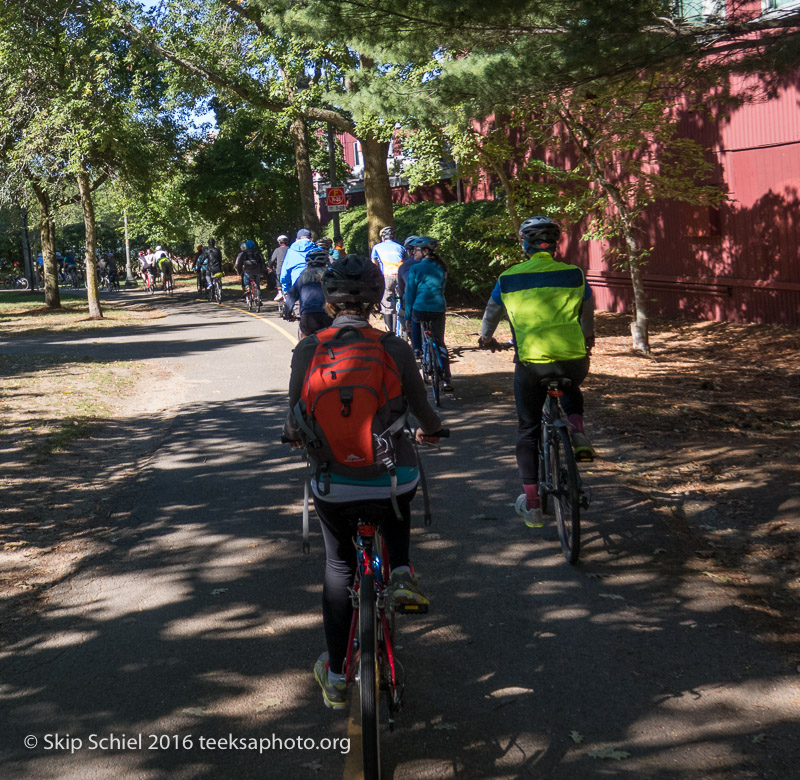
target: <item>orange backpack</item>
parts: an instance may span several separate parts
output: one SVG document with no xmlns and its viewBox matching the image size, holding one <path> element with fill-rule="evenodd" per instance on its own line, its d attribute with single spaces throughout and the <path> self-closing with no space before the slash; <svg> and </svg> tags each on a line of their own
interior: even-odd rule
<svg viewBox="0 0 800 780">
<path fill-rule="evenodd" d="M 376 329 L 347 326 L 339 328 L 331 327 L 316 333 L 317 347 L 304 378 L 300 399 L 294 409 L 294 415 L 306 444 L 309 459 L 314 467 L 322 494 L 328 493 L 331 473 L 351 478 L 368 480 L 389 473 L 393 488 L 396 484 L 394 455 L 396 442 L 407 420 L 408 412 L 402 393 L 400 374 L 394 360 L 386 351 L 382 342 L 390 334 Z"/>
</svg>

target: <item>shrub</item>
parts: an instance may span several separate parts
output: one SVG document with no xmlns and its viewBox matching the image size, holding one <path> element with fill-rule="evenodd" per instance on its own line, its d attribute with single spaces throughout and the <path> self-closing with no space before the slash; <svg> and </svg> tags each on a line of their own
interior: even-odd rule
<svg viewBox="0 0 800 780">
<path fill-rule="evenodd" d="M 426 202 L 399 207 L 394 210 L 395 228 L 399 241 L 412 234 L 433 236 L 440 240 L 440 254 L 448 267 L 448 287 L 472 294 L 488 295 L 501 271 L 510 265 L 523 259 L 518 242 L 514 237 L 507 211 L 502 203 L 491 201 L 478 201 L 465 203 L 438 204 Z M 360 206 L 340 214 L 340 226 L 345 248 L 349 252 L 368 254 L 366 207 Z M 326 234 L 332 235 L 332 225 L 327 225 Z"/>
</svg>

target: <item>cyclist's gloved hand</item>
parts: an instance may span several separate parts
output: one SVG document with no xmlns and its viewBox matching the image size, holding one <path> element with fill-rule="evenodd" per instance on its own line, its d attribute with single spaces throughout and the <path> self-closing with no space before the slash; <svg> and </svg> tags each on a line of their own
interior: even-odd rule
<svg viewBox="0 0 800 780">
<path fill-rule="evenodd" d="M 415 440 L 420 444 L 429 444 L 434 445 L 439 443 L 440 439 L 438 436 L 433 436 L 427 435 L 423 432 L 421 428 L 418 428 L 415 433 Z"/>
<path fill-rule="evenodd" d="M 494 337 L 489 338 L 479 337 L 478 344 L 481 349 L 491 349 L 492 353 L 493 352 L 500 348 L 498 343 Z"/>
</svg>

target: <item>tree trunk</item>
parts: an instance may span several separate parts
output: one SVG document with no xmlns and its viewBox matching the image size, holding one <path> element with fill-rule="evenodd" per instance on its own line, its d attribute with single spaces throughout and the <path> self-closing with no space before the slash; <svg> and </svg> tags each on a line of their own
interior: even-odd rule
<svg viewBox="0 0 800 780">
<path fill-rule="evenodd" d="M 19 206 L 20 231 L 21 237 L 21 243 L 23 254 L 25 275 L 30 284 L 30 290 L 35 289 L 35 272 L 33 259 L 31 253 L 28 223 L 28 211 L 26 206 Z"/>
<path fill-rule="evenodd" d="M 645 354 L 650 354 L 648 317 L 647 313 L 646 298 L 639 266 L 635 263 L 630 263 L 630 272 L 634 297 L 634 307 L 633 318 L 630 327 L 634 349 Z"/>
<path fill-rule="evenodd" d="M 377 140 L 373 138 L 359 138 L 364 159 L 364 183 L 367 214 L 369 248 L 380 241 L 380 231 L 384 226 L 394 226 L 392 194 L 387 166 L 388 142 Z"/>
<path fill-rule="evenodd" d="M 77 179 L 80 195 L 85 227 L 86 256 L 85 254 L 87 294 L 90 319 L 102 319 L 103 315 L 100 305 L 97 272 L 97 259 L 96 250 L 97 246 L 95 213 L 91 195 L 91 190 L 88 173 L 82 163 Z"/>
<path fill-rule="evenodd" d="M 321 226 L 315 205 L 313 176 L 310 161 L 307 128 L 304 118 L 296 118 L 290 126 L 290 133 L 294 143 L 297 173 L 298 175 L 303 225 L 311 231 L 315 239 L 321 237 Z"/>
<path fill-rule="evenodd" d="M 61 308 L 60 295 L 58 284 L 58 269 L 55 257 L 55 227 L 51 201 L 49 196 L 45 189 L 39 186 L 38 182 L 30 182 L 35 194 L 40 208 L 40 227 L 45 293 L 45 304 L 47 308 L 56 309 Z"/>
</svg>

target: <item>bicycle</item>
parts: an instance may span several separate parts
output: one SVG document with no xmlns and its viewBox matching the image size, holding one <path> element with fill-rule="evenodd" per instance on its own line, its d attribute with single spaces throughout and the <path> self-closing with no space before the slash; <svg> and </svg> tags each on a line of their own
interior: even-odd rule
<svg viewBox="0 0 800 780">
<path fill-rule="evenodd" d="M 443 355 L 443 349 L 436 340 L 430 322 L 425 321 L 421 323 L 422 345 L 422 370 L 423 380 L 431 386 L 433 398 L 436 406 L 440 408 L 441 386 L 445 380 L 446 373 Z"/>
<path fill-rule="evenodd" d="M 3 286 L 16 289 L 28 290 L 30 287 L 30 281 L 24 276 L 19 275 L 15 272 L 3 279 Z"/>
<path fill-rule="evenodd" d="M 148 270 L 143 271 L 143 275 L 145 286 L 146 292 L 150 294 L 154 294 L 155 290 L 155 283 L 153 274 L 151 270 L 147 269 Z"/>
<path fill-rule="evenodd" d="M 251 277 L 247 288 L 245 292 L 245 299 L 249 311 L 254 311 L 261 312 L 262 302 L 260 287 L 256 279 Z"/>
<path fill-rule="evenodd" d="M 72 266 L 67 268 L 64 273 L 65 275 L 66 284 L 72 288 L 75 289 L 82 286 L 79 281 L 79 275 L 78 271 L 76 267 Z"/>
<path fill-rule="evenodd" d="M 207 290 L 207 297 L 208 301 L 214 301 L 218 303 L 222 302 L 222 281 L 223 273 L 219 272 L 213 275 L 212 287 Z"/>
<path fill-rule="evenodd" d="M 547 394 L 542 409 L 542 419 L 539 443 L 539 492 L 543 514 L 548 512 L 550 500 L 552 496 L 558 533 L 563 554 L 568 563 L 574 565 L 578 560 L 580 552 L 580 508 L 588 508 L 589 500 L 580 477 L 570 437 L 570 425 L 560 401 L 564 389 L 571 386 L 571 380 L 561 377 L 552 377 L 542 380 L 541 385 L 547 387 Z"/>
<path fill-rule="evenodd" d="M 361 718 L 363 775 L 366 780 L 381 777 L 380 753 L 381 691 L 385 692 L 387 725 L 390 731 L 394 729 L 397 714 L 401 708 L 405 684 L 405 672 L 395 653 L 395 614 L 425 614 L 428 610 L 427 605 L 394 603 L 389 592 L 390 573 L 386 545 L 380 533 L 381 515 L 386 511 L 385 507 L 376 507 L 380 514 L 365 504 L 357 520 L 354 541 L 357 553 L 357 564 L 354 584 L 350 590 L 353 612 L 344 667 L 346 683 L 358 682 Z M 436 435 L 442 438 L 449 438 L 450 430 L 442 429 Z M 405 435 L 413 436 L 410 430 Z"/>
<path fill-rule="evenodd" d="M 100 281 L 100 288 L 108 292 L 120 291 L 120 286 L 117 276 L 112 277 L 107 274 L 103 274 Z"/>
<path fill-rule="evenodd" d="M 163 277 L 163 287 L 164 291 L 171 295 L 174 293 L 174 282 L 172 272 L 164 272 Z"/>
<path fill-rule="evenodd" d="M 400 296 L 393 294 L 390 299 L 393 304 L 395 313 L 394 320 L 394 335 L 407 342 L 409 341 L 409 334 L 407 328 L 407 324 L 402 313 L 403 311 L 402 300 Z"/>
</svg>

